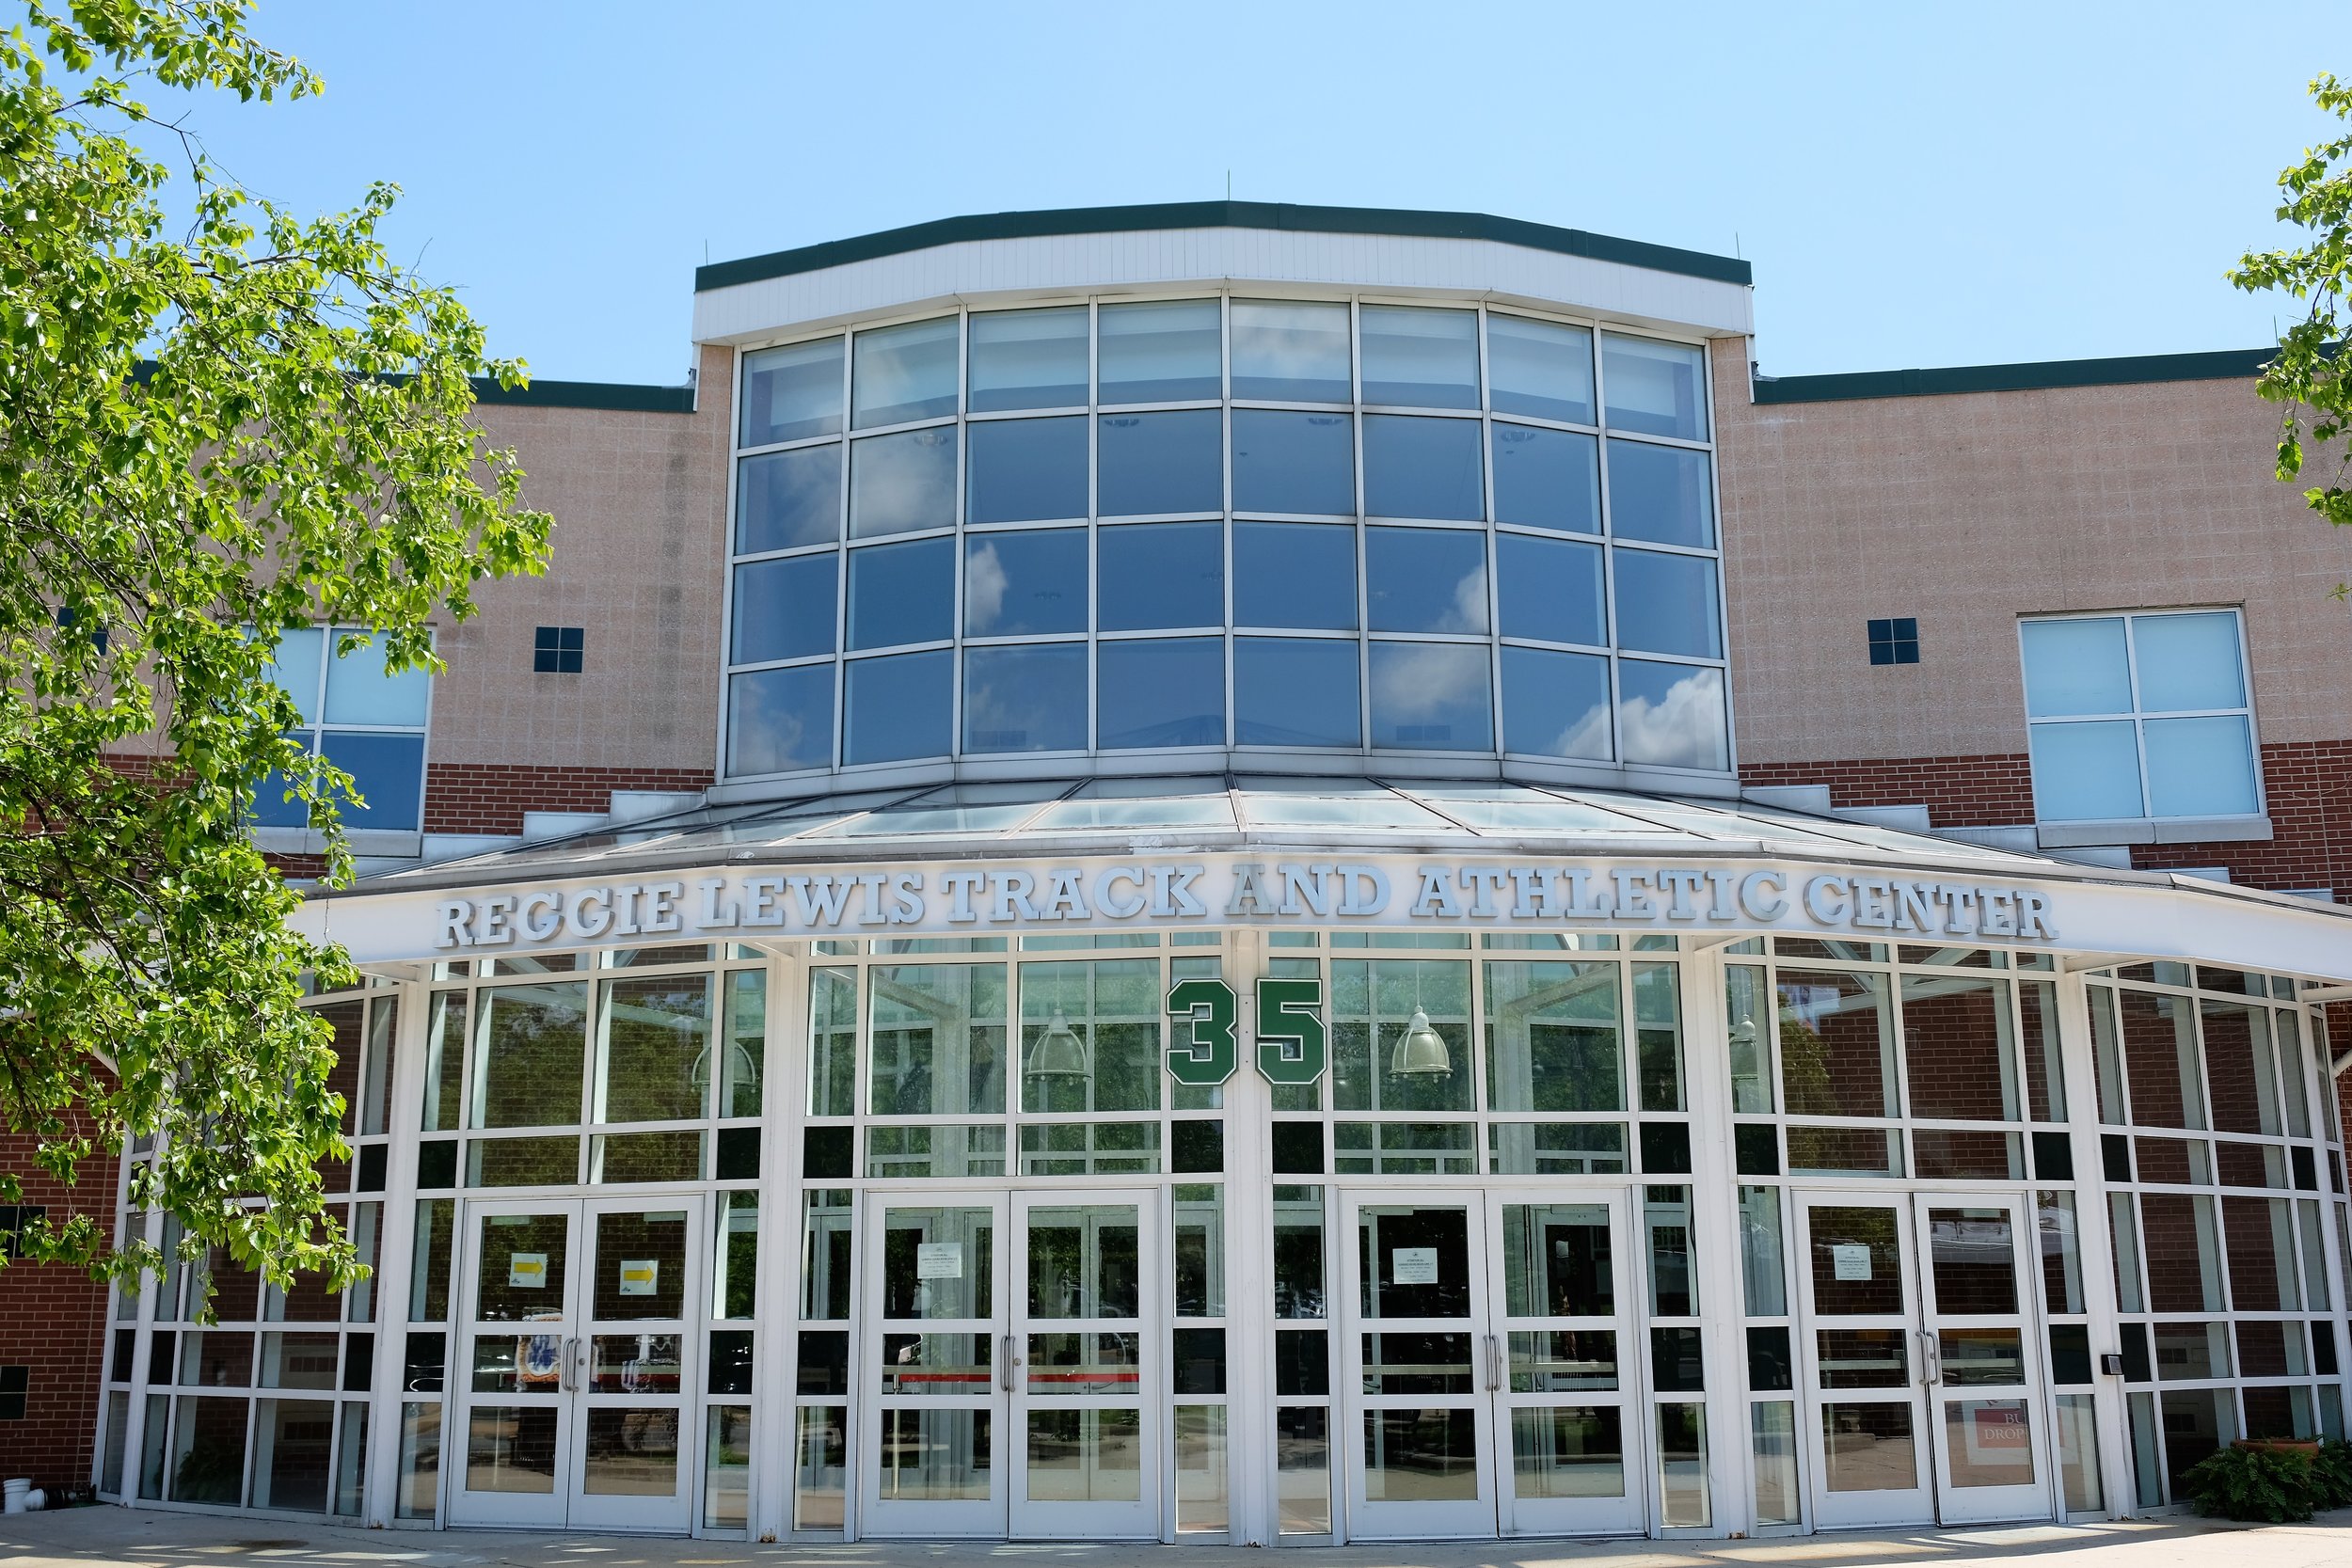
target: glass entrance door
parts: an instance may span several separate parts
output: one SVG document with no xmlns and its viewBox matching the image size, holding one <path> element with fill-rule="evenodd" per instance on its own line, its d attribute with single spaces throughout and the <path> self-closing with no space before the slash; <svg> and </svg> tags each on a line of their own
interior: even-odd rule
<svg viewBox="0 0 2352 1568">
<path fill-rule="evenodd" d="M 1800 1193 L 1796 1198 L 1804 1259 L 1800 1275 L 1807 1340 L 1801 1354 L 1816 1524 L 1827 1528 L 1921 1523 L 1974 1523 L 2053 1517 L 2045 1424 L 2041 1418 L 2040 1337 L 2030 1303 L 2027 1243 L 2034 1233 L 2024 1198 L 2017 1195 Z"/>
<path fill-rule="evenodd" d="M 1159 1539 L 1162 1533 L 1165 1305 L 1159 1298 L 1158 1192 L 999 1195 L 944 1204 L 928 1195 L 879 1194 L 869 1212 L 868 1343 L 880 1355 L 865 1385 L 863 1533 L 877 1536 Z"/>
<path fill-rule="evenodd" d="M 1488 1232 L 1500 1239 L 1488 1297 L 1501 1307 L 1488 1353 L 1502 1356 L 1496 1380 L 1500 1527 L 1503 1534 L 1579 1535 L 1644 1532 L 1647 1517 L 1638 1374 L 1642 1362 L 1627 1194 L 1614 1192 L 1566 1201 L 1522 1201 L 1505 1193 L 1490 1197 Z"/>
<path fill-rule="evenodd" d="M 1348 1536 L 1358 1540 L 1493 1536 L 1498 1530 L 1493 1394 L 1500 1381 L 1500 1354 L 1489 1317 L 1486 1195 L 1477 1192 L 1419 1193 L 1381 1191 L 1344 1194 L 1342 1234 L 1348 1278 L 1342 1304 L 1343 1419 L 1336 1442 L 1345 1458 Z"/>
<path fill-rule="evenodd" d="M 448 1515 L 453 1523 L 685 1531 L 691 1527 L 691 1462 L 685 1437 L 693 1343 L 686 1319 L 697 1290 L 690 1204 L 668 1207 L 636 1198 L 469 1204 L 467 1210 L 460 1431 L 466 1447 L 451 1484 Z"/>
<path fill-rule="evenodd" d="M 877 1536 L 1002 1536 L 1007 1489 L 999 1451 L 1012 1368 L 1002 1358 L 1004 1283 L 1001 1249 L 1006 1199 L 983 1195 L 958 1203 L 893 1194 L 875 1196 L 869 1221 L 866 1344 L 875 1359 L 865 1374 L 863 1533 Z"/>
<path fill-rule="evenodd" d="M 1033 1194 L 1015 1199 L 1022 1261 L 1013 1338 L 1015 1430 L 1020 1435 L 1011 1491 L 1010 1535 L 1028 1538 L 1154 1539 L 1161 1535 L 1159 1438 L 1164 1400 L 1154 1375 L 1163 1357 L 1152 1352 L 1166 1330 L 1167 1310 L 1155 1300 L 1157 1247 L 1152 1243 L 1157 1195 L 1089 1195 L 1083 1201 Z"/>
<path fill-rule="evenodd" d="M 2033 1217 L 2022 1196 L 1936 1195 L 1916 1196 L 1920 1249 L 1926 1259 L 1922 1354 L 1928 1365 L 1939 1520 L 1947 1525 L 2054 1517 L 2041 1348 L 2044 1340 L 2031 1309 Z"/>
</svg>

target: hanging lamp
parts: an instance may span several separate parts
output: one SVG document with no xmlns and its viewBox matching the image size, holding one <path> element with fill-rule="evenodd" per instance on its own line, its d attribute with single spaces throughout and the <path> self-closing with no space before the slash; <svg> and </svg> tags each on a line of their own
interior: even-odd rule
<svg viewBox="0 0 2352 1568">
<path fill-rule="evenodd" d="M 1424 1010 L 1417 1005 L 1404 1033 L 1393 1049 L 1390 1068 L 1391 1074 L 1406 1076 L 1449 1076 L 1454 1070 L 1447 1043 L 1431 1024 Z"/>
<path fill-rule="evenodd" d="M 1030 1048 L 1026 1071 L 1032 1076 L 1083 1078 L 1089 1075 L 1089 1066 L 1084 1043 L 1071 1026 L 1063 1010 L 1057 1007 L 1045 1031 Z"/>
</svg>

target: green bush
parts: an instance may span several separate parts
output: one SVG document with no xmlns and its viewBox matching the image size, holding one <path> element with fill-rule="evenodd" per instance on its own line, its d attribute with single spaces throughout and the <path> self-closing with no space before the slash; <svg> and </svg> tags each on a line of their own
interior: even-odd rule
<svg viewBox="0 0 2352 1568">
<path fill-rule="evenodd" d="M 2312 1468 L 2313 1507 L 2317 1509 L 2330 1509 L 2352 1505 L 2352 1445 L 2342 1439 L 2328 1439 L 2323 1442 Z"/>
<path fill-rule="evenodd" d="M 2184 1477 L 2191 1502 L 2201 1513 L 2240 1521 L 2278 1523 L 2310 1520 L 2320 1487 L 2312 1461 L 2297 1451 L 2222 1448 L 2197 1464 Z"/>
</svg>

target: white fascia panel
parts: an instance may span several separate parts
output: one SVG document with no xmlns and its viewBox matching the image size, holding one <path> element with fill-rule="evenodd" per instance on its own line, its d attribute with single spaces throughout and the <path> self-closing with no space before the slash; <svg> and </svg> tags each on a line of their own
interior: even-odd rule
<svg viewBox="0 0 2352 1568">
<path fill-rule="evenodd" d="M 693 336 L 697 342 L 744 344 L 816 329 L 872 313 L 1067 294 L 1104 294 L 1183 286 L 1341 287 L 1405 295 L 1422 293 L 1586 313 L 1631 325 L 1694 329 L 1702 336 L 1749 335 L 1753 327 L 1752 290 L 1747 286 L 1482 240 L 1216 228 L 969 241 L 713 290 L 696 295 Z"/>
</svg>

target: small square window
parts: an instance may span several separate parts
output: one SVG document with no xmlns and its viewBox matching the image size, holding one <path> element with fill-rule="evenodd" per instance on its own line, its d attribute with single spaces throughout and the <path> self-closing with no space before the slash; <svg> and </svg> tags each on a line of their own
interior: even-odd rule
<svg viewBox="0 0 2352 1568">
<path fill-rule="evenodd" d="M 574 626 L 543 626 L 536 628 L 534 640 L 533 673 L 578 673 L 582 670 L 584 628 Z"/>
<path fill-rule="evenodd" d="M 1873 665 L 1915 664 L 1919 662 L 1917 622 L 1915 617 L 1870 619 L 1867 625 L 1869 662 Z"/>
<path fill-rule="evenodd" d="M 29 1385 L 29 1366 L 0 1366 L 0 1422 L 25 1419 Z"/>
</svg>

